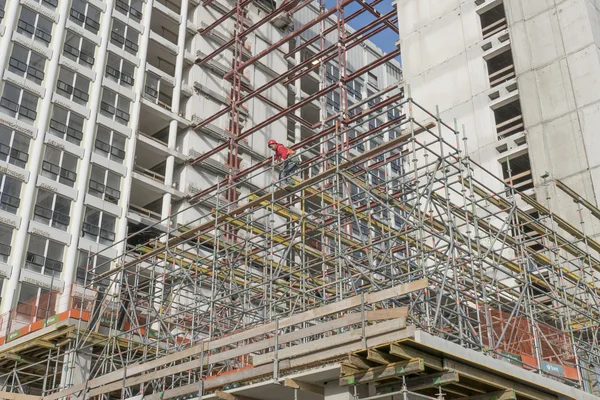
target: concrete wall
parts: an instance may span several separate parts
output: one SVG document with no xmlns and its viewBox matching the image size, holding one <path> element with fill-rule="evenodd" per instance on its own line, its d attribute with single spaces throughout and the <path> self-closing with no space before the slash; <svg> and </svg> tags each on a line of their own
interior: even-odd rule
<svg viewBox="0 0 600 400">
<path fill-rule="evenodd" d="M 522 99 L 525 126 L 527 130 L 534 177 L 538 177 L 549 171 L 550 177 L 560 179 L 591 202 L 597 203 L 598 189 L 600 182 L 600 137 L 598 130 L 600 119 L 600 2 L 587 0 L 545 1 L 505 0 L 507 15 L 509 22 L 519 88 Z M 571 199 L 555 190 L 552 186 L 544 187 L 542 182 L 537 183 L 538 200 L 546 202 L 576 224 L 580 220 Z M 599 224 L 592 218 L 586 229 L 600 232 Z"/>
</svg>

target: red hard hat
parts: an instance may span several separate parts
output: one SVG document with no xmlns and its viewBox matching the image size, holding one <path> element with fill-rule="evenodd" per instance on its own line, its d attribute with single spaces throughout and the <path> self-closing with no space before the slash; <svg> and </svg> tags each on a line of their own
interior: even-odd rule
<svg viewBox="0 0 600 400">
<path fill-rule="evenodd" d="M 274 140 L 272 139 L 268 141 L 268 145 L 270 146 L 271 145 L 276 144 L 278 143 Z"/>
</svg>

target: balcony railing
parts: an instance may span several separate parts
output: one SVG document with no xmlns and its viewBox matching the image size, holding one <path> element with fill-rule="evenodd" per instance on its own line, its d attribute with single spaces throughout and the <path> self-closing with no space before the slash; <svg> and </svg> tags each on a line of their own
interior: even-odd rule
<svg viewBox="0 0 600 400">
<path fill-rule="evenodd" d="M 515 77 L 515 70 L 514 65 L 510 65 L 497 71 L 489 75 L 490 85 L 492 88 L 497 86 Z"/>
<path fill-rule="evenodd" d="M 156 212 L 143 208 L 130 203 L 129 208 L 131 211 L 135 212 L 135 213 L 148 218 L 149 219 L 156 221 L 160 221 L 162 219 L 160 214 Z"/>
<path fill-rule="evenodd" d="M 150 178 L 153 180 L 163 184 L 165 179 L 164 175 L 162 175 L 158 173 L 142 167 L 138 165 L 135 165 L 134 168 L 135 171 L 141 173 L 141 174 Z"/>
<path fill-rule="evenodd" d="M 492 36 L 497 33 L 507 28 L 508 27 L 506 18 L 503 18 L 489 25 L 482 29 L 483 37 L 483 39 L 485 39 Z"/>
</svg>

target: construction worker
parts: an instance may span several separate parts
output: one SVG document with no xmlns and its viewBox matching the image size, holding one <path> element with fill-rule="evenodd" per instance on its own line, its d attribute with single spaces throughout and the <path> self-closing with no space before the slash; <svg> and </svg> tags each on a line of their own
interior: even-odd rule
<svg viewBox="0 0 600 400">
<path fill-rule="evenodd" d="M 283 161 L 282 169 L 279 174 L 279 180 L 286 179 L 286 184 L 293 184 L 291 177 L 299 168 L 299 162 L 297 157 L 293 157 L 294 151 L 279 143 L 271 139 L 268 143 L 269 148 L 275 152 L 275 162 L 279 163 L 279 162 Z"/>
</svg>

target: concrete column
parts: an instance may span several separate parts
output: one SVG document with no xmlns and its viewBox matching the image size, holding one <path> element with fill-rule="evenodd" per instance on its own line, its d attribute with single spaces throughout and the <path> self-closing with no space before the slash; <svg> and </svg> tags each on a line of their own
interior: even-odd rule
<svg viewBox="0 0 600 400">
<path fill-rule="evenodd" d="M 330 381 L 325 383 L 324 388 L 324 400 L 355 400 L 354 393 L 354 387 L 350 386 L 340 387 L 337 381 Z"/>
<path fill-rule="evenodd" d="M 59 388 L 64 388 L 69 387 L 87 382 L 89 377 L 92 362 L 91 360 L 91 356 L 72 351 L 64 355 L 64 365 Z"/>
<path fill-rule="evenodd" d="M 127 174 L 123 181 L 121 203 L 123 206 L 123 216 L 119 221 L 117 230 L 116 241 L 120 243 L 117 248 L 120 254 L 124 253 L 126 249 L 126 244 L 124 240 L 127 235 L 127 223 L 126 219 L 127 211 L 130 202 L 132 182 L 132 175 L 135 159 L 135 152 L 137 137 L 137 132 L 139 125 L 141 104 L 141 100 L 145 84 L 146 68 L 146 63 L 150 32 L 150 26 L 154 0 L 147 0 L 144 6 L 142 25 L 145 28 L 141 35 L 141 41 L 139 47 L 139 52 L 140 64 L 135 74 L 135 85 L 134 89 L 136 98 L 132 108 L 130 126 L 133 133 L 132 138 L 127 142 L 125 164 L 127 168 Z"/>
<path fill-rule="evenodd" d="M 18 19 L 19 13 L 18 14 L 20 2 L 18 1 L 9 1 L 8 6 L 5 10 L 5 14 L 1 22 L 5 25 L 5 30 L 4 34 L 0 40 L 0 76 L 3 76 L 4 70 L 7 64 L 6 60 L 9 56 L 9 49 L 11 42 L 13 32 Z M 61 19 L 65 18 L 61 14 Z"/>
<path fill-rule="evenodd" d="M 22 217 L 22 225 L 17 231 L 13 246 L 14 253 L 11 258 L 13 269 L 11 276 L 4 288 L 2 305 L 0 312 L 4 313 L 10 310 L 14 305 L 21 269 L 24 263 L 27 245 L 28 228 L 34 204 L 37 180 L 43 155 L 45 133 L 50 115 L 51 101 L 58 72 L 58 62 L 62 47 L 66 21 L 69 14 L 70 2 L 64 1 L 59 3 L 59 21 L 55 26 L 51 42 L 52 58 L 47 64 L 43 86 L 45 90 L 45 96 L 38 104 L 38 112 L 35 125 L 38 129 L 36 138 L 33 142 L 29 157 L 29 164 L 27 168 L 30 172 L 29 180 L 25 187 L 18 214 Z M 19 1 L 10 1 L 7 14 L 3 19 L 6 23 L 6 30 L 0 45 L 0 65 L 5 65 L 13 29 L 18 16 L 17 11 Z M 3 75 L 4 67 L 0 71 Z"/>
<path fill-rule="evenodd" d="M 180 13 L 181 21 L 178 34 L 178 52 L 176 60 L 175 73 L 175 83 L 171 107 L 173 113 L 178 114 L 180 109 L 180 104 L 182 81 L 187 25 L 188 1 L 183 0 L 181 6 Z M 165 185 L 169 186 L 173 186 L 173 179 L 175 159 L 173 155 L 169 155 L 166 160 L 165 181 Z M 178 126 L 177 120 L 172 120 L 169 127 L 168 148 L 175 149 L 177 140 Z M 172 195 L 170 193 L 164 193 L 161 216 L 162 220 L 170 216 Z"/>
<path fill-rule="evenodd" d="M 59 312 L 63 312 L 69 309 L 69 303 L 77 266 L 78 245 L 84 213 L 84 201 L 86 196 L 88 181 L 91 165 L 91 156 L 93 151 L 96 133 L 96 123 L 100 105 L 104 72 L 107 56 L 107 50 L 111 29 L 111 20 L 114 7 L 114 0 L 106 0 L 106 10 L 103 14 L 100 33 L 101 41 L 100 45 L 96 52 L 96 57 L 94 69 L 96 73 L 96 79 L 92 85 L 89 107 L 91 111 L 89 120 L 85 123 L 85 130 L 82 145 L 84 152 L 83 158 L 79 163 L 78 173 L 76 185 L 78 196 L 71 213 L 71 221 L 68 232 L 72 235 L 71 243 L 67 250 L 64 266 L 63 275 L 65 286 L 59 301 Z M 51 83 L 55 80 L 47 78 Z"/>
</svg>

